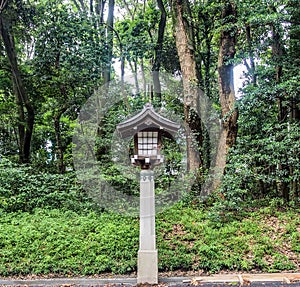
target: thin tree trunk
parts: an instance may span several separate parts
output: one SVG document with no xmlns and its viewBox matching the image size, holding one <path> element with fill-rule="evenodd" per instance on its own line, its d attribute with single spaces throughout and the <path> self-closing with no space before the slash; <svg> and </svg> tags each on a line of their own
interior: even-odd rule
<svg viewBox="0 0 300 287">
<path fill-rule="evenodd" d="M 54 125 L 56 144 L 57 163 L 57 168 L 59 173 L 63 174 L 65 172 L 64 155 L 64 151 L 62 143 L 61 134 L 60 123 L 60 119 L 62 115 L 62 112 L 58 112 L 54 117 Z"/>
<path fill-rule="evenodd" d="M 109 0 L 108 5 L 107 27 L 107 61 L 106 68 L 103 74 L 104 80 L 104 84 L 108 84 L 110 82 L 111 78 L 111 66 L 113 50 L 113 37 L 114 29 L 113 31 L 114 19 L 114 12 L 115 0 Z"/>
<path fill-rule="evenodd" d="M 300 13 L 299 4 L 297 0 L 291 0 L 287 2 L 287 7 L 291 13 L 290 18 L 290 27 L 289 31 L 290 43 L 288 59 L 290 64 L 289 69 L 289 77 L 297 76 L 299 72 L 300 60 L 300 45 L 299 47 L 300 39 L 299 25 Z M 294 95 L 290 95 L 290 122 L 299 124 L 300 120 L 300 104 L 299 106 L 300 98 L 299 93 L 296 92 L 292 94 Z M 290 194 L 293 194 L 296 199 L 300 196 L 300 180 L 296 176 L 296 169 L 294 166 L 290 166 L 290 177 L 292 178 Z M 295 84 L 298 85 L 298 83 Z"/>
<path fill-rule="evenodd" d="M 2 10 L 3 12 L 6 7 L 8 3 L 8 0 L 1 0 L 0 3 L 0 15 L 2 12 Z"/>
<path fill-rule="evenodd" d="M 131 61 L 128 61 L 129 65 L 131 69 L 132 74 L 133 73 L 135 85 L 136 90 L 136 94 L 139 94 L 140 92 L 139 83 L 137 75 L 137 58 L 134 63 L 133 65 Z"/>
<path fill-rule="evenodd" d="M 29 163 L 30 159 L 30 154 L 31 142 L 34 124 L 35 116 L 34 110 L 26 93 L 17 61 L 17 56 L 15 47 L 14 38 L 10 31 L 11 31 L 11 23 L 3 11 L 0 15 L 0 26 L 1 34 L 8 59 L 11 69 L 12 76 L 14 87 L 15 94 L 19 112 L 19 142 L 20 144 L 19 159 L 21 163 Z"/>
<path fill-rule="evenodd" d="M 283 72 L 282 59 L 284 51 L 283 52 L 283 47 L 281 43 L 281 38 L 279 32 L 275 26 L 271 24 L 272 40 L 272 54 L 275 65 L 276 70 L 275 75 L 275 80 L 277 84 L 281 83 Z M 278 113 L 278 123 L 282 123 L 287 120 L 288 111 L 284 104 L 284 100 L 280 94 L 276 95 L 277 99 Z M 279 179 L 277 186 L 278 192 L 286 201 L 289 201 L 289 186 L 287 182 L 283 179 Z M 283 173 L 290 174 L 290 169 L 286 163 L 280 162 L 278 166 L 279 173 Z M 275 7 L 272 7 L 273 10 L 276 11 Z"/>
<path fill-rule="evenodd" d="M 103 21 L 104 10 L 105 4 L 106 1 L 104 0 L 97 0 L 96 3 L 95 7 L 95 11 L 96 15 L 100 17 L 99 22 L 102 23 Z"/>
<path fill-rule="evenodd" d="M 282 59 L 283 53 L 283 48 L 280 39 L 280 35 L 276 28 L 272 25 L 271 24 L 272 38 L 272 54 L 275 65 L 276 72 L 275 73 L 275 80 L 278 85 L 281 81 L 283 73 Z M 285 121 L 287 117 L 287 110 L 284 106 L 283 103 L 283 99 L 280 95 L 276 95 L 277 96 L 278 112 L 278 121 L 281 122 Z"/>
<path fill-rule="evenodd" d="M 297 76 L 299 72 L 300 60 L 300 44 L 299 46 L 300 40 L 299 24 L 300 14 L 299 3 L 295 0 L 289 0 L 287 6 L 291 14 L 290 17 L 290 33 L 289 31 L 290 43 L 289 54 L 288 56 L 290 64 L 289 75 Z M 292 121 L 300 122 L 300 108 L 299 103 L 300 99 L 299 94 L 295 94 L 290 98 L 291 104 L 291 114 L 290 114 Z"/>
<path fill-rule="evenodd" d="M 148 96 L 147 93 L 147 85 L 145 73 L 144 61 L 142 57 L 140 60 L 141 62 L 140 64 L 141 74 L 143 86 L 143 100 L 146 100 Z"/>
<path fill-rule="evenodd" d="M 227 28 L 222 29 L 220 37 L 220 45 L 218 59 L 218 73 L 219 93 L 219 97 L 221 108 L 221 112 L 222 118 L 221 123 L 222 127 L 221 136 L 218 148 L 216 161 L 216 165 L 220 172 L 223 173 L 226 163 L 226 157 L 230 148 L 235 144 L 237 133 L 237 127 L 238 111 L 235 105 L 235 97 L 233 73 L 233 67 L 232 61 L 235 55 L 236 37 L 235 25 L 236 19 L 236 12 L 234 4 L 230 1 L 225 2 L 222 12 L 222 19 L 229 27 L 231 24 L 231 29 Z M 221 182 L 216 182 L 215 189 Z"/>
<path fill-rule="evenodd" d="M 246 61 L 245 62 L 246 65 L 248 70 L 251 74 L 252 78 L 252 82 L 256 87 L 257 83 L 257 78 L 255 69 L 254 52 L 253 54 L 252 42 L 251 29 L 250 25 L 246 24 L 246 37 L 247 41 L 249 58 L 250 62 L 250 68 Z"/>
<path fill-rule="evenodd" d="M 57 159 L 57 166 L 58 172 L 62 174 L 65 172 L 66 168 L 64 160 L 64 154 L 65 148 L 62 141 L 61 130 L 60 122 L 62 115 L 67 111 L 68 105 L 66 101 L 61 107 L 54 115 L 54 125 L 56 144 L 56 153 L 58 158 Z M 64 86 L 61 86 L 60 90 L 63 98 L 66 99 L 66 90 Z"/>
<path fill-rule="evenodd" d="M 121 72 L 121 89 L 122 97 L 124 100 L 126 107 L 129 112 L 130 108 L 130 105 L 128 101 L 127 93 L 125 91 L 125 58 L 122 54 L 121 59 L 121 68 L 120 66 Z M 121 54 L 123 53 L 121 49 Z"/>
<path fill-rule="evenodd" d="M 157 42 L 155 46 L 154 52 L 155 52 L 153 65 L 152 70 L 154 89 L 155 99 L 156 97 L 160 104 L 162 100 L 161 93 L 161 86 L 160 81 L 159 74 L 161 63 L 161 57 L 163 45 L 164 35 L 166 23 L 166 11 L 162 0 L 157 0 L 158 7 L 160 11 L 161 15 L 160 17 L 158 33 Z"/>
</svg>

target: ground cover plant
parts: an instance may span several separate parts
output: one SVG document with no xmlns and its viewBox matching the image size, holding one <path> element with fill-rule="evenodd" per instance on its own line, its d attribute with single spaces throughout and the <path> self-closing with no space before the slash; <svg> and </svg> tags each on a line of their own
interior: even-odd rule
<svg viewBox="0 0 300 287">
<path fill-rule="evenodd" d="M 99 95 L 95 110 L 98 125 L 94 132 L 95 138 L 87 143 L 89 151 L 80 154 L 84 160 L 91 154 L 99 163 L 99 172 L 87 176 L 100 176 L 106 182 L 126 194 L 138 194 L 138 181 L 134 182 L 118 167 L 120 162 L 114 155 L 114 137 L 117 124 L 140 111 L 149 100 L 160 114 L 176 115 L 185 128 L 179 141 L 186 142 L 186 148 L 180 149 L 174 144 L 164 142 L 165 165 L 160 177 L 156 177 L 156 192 L 162 196 L 161 204 L 169 200 L 167 188 L 179 178 L 179 163 L 186 162 L 186 169 L 193 172 L 195 179 L 193 188 L 182 202 L 158 215 L 157 220 L 157 244 L 159 251 L 159 271 L 164 272 L 191 271 L 202 272 L 241 271 L 272 272 L 286 270 L 299 270 L 300 152 L 300 57 L 299 0 L 260 1 L 256 0 L 164 1 L 100 1 L 95 0 L 19 1 L 0 0 L 0 248 L 0 276 L 41 275 L 93 275 L 108 272 L 119 274 L 136 272 L 138 244 L 138 218 L 128 217 L 124 214 L 113 214 L 93 201 L 78 181 L 74 169 L 76 142 L 73 129 L 89 122 L 89 113 L 85 109 L 87 100 Z M 199 196 L 206 187 L 204 181 L 211 178 L 210 170 L 221 171 L 225 170 L 218 190 L 214 191 L 204 204 L 199 202 Z M 215 112 L 224 142 L 215 142 Z M 133 144 L 129 144 L 124 157 L 129 160 Z M 180 191 L 189 189 L 183 184 Z M 87 161 L 83 166 L 90 166 L 91 162 Z"/>
<path fill-rule="evenodd" d="M 136 272 L 138 244 L 138 219 L 112 213 L 91 211 L 81 212 L 68 211 L 60 209 L 36 209 L 32 212 L 2 212 L 0 219 L 0 276 L 43 275 L 69 276 L 94 275 L 109 272 L 116 274 L 123 274 Z M 209 208 L 195 207 L 187 207 L 180 203 L 157 216 L 157 242 L 159 253 L 159 271 L 196 271 L 210 273 L 214 273 L 222 271 L 236 271 L 277 272 L 287 270 L 299 270 L 300 258 L 300 223 L 299 210 L 285 210 L 284 212 L 268 207 L 246 212 L 241 216 L 226 222 L 214 221 L 210 215 Z"/>
</svg>

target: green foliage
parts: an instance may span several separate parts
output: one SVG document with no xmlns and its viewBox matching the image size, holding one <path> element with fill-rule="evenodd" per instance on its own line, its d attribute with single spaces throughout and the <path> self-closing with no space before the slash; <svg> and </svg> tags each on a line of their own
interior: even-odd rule
<svg viewBox="0 0 300 287">
<path fill-rule="evenodd" d="M 7 276 L 26 274 L 49 274 L 51 273 L 65 275 L 91 275 L 105 272 L 124 273 L 132 271 L 135 267 L 136 261 L 134 256 L 137 251 L 138 243 L 138 234 L 137 221 L 133 221 L 129 218 L 112 214 L 99 214 L 91 212 L 86 215 L 80 215 L 70 211 L 37 209 L 34 214 L 24 213 L 16 213 L 6 214 L 0 218 L 1 232 L 0 239 L 1 245 L 0 258 L 0 275 Z"/>
<path fill-rule="evenodd" d="M 282 198 L 282 201 L 276 201 L 282 206 L 289 204 L 299 204 L 299 182 L 300 156 L 299 141 L 300 127 L 299 122 L 295 121 L 276 123 L 277 116 L 275 99 L 273 95 L 275 92 L 269 89 L 264 90 L 248 87 L 245 91 L 245 95 L 239 102 L 240 117 L 239 120 L 240 125 L 239 134 L 236 145 L 230 152 L 227 162 L 226 170 L 220 191 L 223 199 L 217 201 L 215 205 L 216 210 L 222 211 L 241 211 L 244 207 L 258 202 L 252 200 L 260 200 L 262 204 L 269 201 L 273 198 Z"/>
<path fill-rule="evenodd" d="M 74 126 L 74 121 L 78 115 L 78 111 L 88 97 L 92 95 L 96 86 L 101 84 L 101 75 L 110 59 L 107 58 L 104 33 L 106 27 L 99 23 L 99 17 L 78 12 L 73 10 L 69 3 L 55 2 L 51 1 L 38 5 L 34 19 L 36 24 L 35 35 L 35 47 L 33 56 L 29 63 L 33 75 L 27 85 L 35 96 L 34 104 L 36 111 L 36 123 L 32 143 L 32 161 L 35 166 L 39 165 L 41 169 L 52 170 L 64 172 L 66 166 L 70 168 L 72 160 L 71 150 L 72 134 Z"/>
<path fill-rule="evenodd" d="M 182 268 L 188 270 L 203 270 L 207 272 L 218 272 L 222 270 L 236 270 L 249 271 L 254 269 L 263 271 L 274 272 L 282 270 L 292 270 L 296 268 L 295 262 L 279 247 L 287 241 L 293 246 L 296 242 L 289 239 L 290 232 L 296 232 L 299 221 L 298 212 L 289 212 L 289 214 L 283 214 L 282 218 L 273 217 L 273 211 L 249 213 L 247 215 L 228 223 L 216 224 L 209 220 L 209 213 L 202 210 L 194 210 L 189 208 L 183 209 L 171 209 L 162 216 L 162 221 L 158 220 L 158 244 L 160 248 L 160 266 L 161 270 L 173 270 Z M 285 220 L 290 220 L 290 217 L 292 222 L 291 227 L 285 229 Z M 299 259 L 299 254 L 294 247 L 295 257 Z"/>
<path fill-rule="evenodd" d="M 237 104 L 239 112 L 237 144 L 233 147 L 228 156 L 226 170 L 218 198 L 214 206 L 216 217 L 230 217 L 227 212 L 237 213 L 250 206 L 269 204 L 282 207 L 299 205 L 299 173 L 300 163 L 299 136 L 300 132 L 299 115 L 299 99 L 298 86 L 299 72 L 297 59 L 293 45 L 288 42 L 292 42 L 300 36 L 294 31 L 294 20 L 288 16 L 289 12 L 291 17 L 299 12 L 293 5 L 293 1 L 280 1 L 261 4 L 259 1 L 243 1 L 237 5 L 240 15 L 238 19 L 241 31 L 238 43 L 238 58 L 241 57 L 247 68 L 242 95 Z M 266 27 L 266 22 L 270 27 L 271 34 Z M 291 37 L 286 44 L 285 39 Z M 287 21 L 289 25 L 283 24 Z"/>
<path fill-rule="evenodd" d="M 9 88 L 11 82 L 7 78 L 7 73 L 2 74 L 0 70 L 0 115 L 1 113 L 0 122 L 0 155 L 7 156 L 11 156 L 15 155 L 18 148 L 14 137 L 15 137 L 14 133 L 16 124 L 17 123 L 16 118 L 16 113 L 17 113 L 15 104 Z"/>
<path fill-rule="evenodd" d="M 7 276 L 36 274 L 70 276 L 93 275 L 108 272 L 122 274 L 134 272 L 137 267 L 138 236 L 139 222 L 137 218 L 130 218 L 120 214 L 87 212 L 83 214 L 71 211 L 55 209 L 50 210 L 36 209 L 33 213 L 24 212 L 8 213 L 2 213 L 0 219 L 0 276 Z M 289 210 L 285 212 L 267 208 L 249 212 L 237 220 L 221 224 L 210 221 L 208 210 L 185 207 L 180 203 L 157 216 L 157 241 L 159 264 L 159 271 L 190 270 L 198 270 L 203 272 L 214 273 L 221 271 L 236 271 L 276 272 L 295 269 L 300 260 L 299 239 L 299 210 Z"/>
<path fill-rule="evenodd" d="M 131 19 L 128 18 L 123 20 L 116 21 L 115 27 L 118 32 L 118 37 L 121 43 L 122 47 L 122 56 L 130 63 L 134 62 L 137 63 L 141 59 L 145 60 L 149 60 L 153 56 L 154 48 L 155 44 L 152 37 L 153 30 L 156 26 L 158 22 L 158 15 L 157 11 L 154 6 L 150 1 L 146 8 L 145 6 L 143 13 L 141 9 L 137 9 L 137 14 L 134 18 L 133 16 L 135 13 L 134 11 Z"/>
<path fill-rule="evenodd" d="M 221 25 L 228 30 L 239 28 L 236 63 L 245 62 L 248 68 L 242 96 L 238 101 L 239 117 L 239 132 L 237 143 L 230 152 L 221 188 L 207 201 L 214 206 L 208 210 L 190 208 L 196 203 L 197 190 L 187 196 L 184 206 L 179 204 L 158 216 L 159 269 L 163 271 L 180 269 L 216 272 L 222 270 L 275 272 L 299 267 L 299 184 L 300 180 L 299 113 L 299 6 L 297 1 L 245 1 L 236 1 L 237 21 L 234 25 L 219 22 L 222 1 L 191 2 L 191 15 L 185 15 L 195 37 L 194 51 L 200 76 L 200 85 L 206 95 L 219 107 L 216 74 Z M 3 156 L 14 160 L 18 153 L 18 112 L 7 57 L 0 42 L 0 216 L 0 275 L 43 274 L 86 275 L 105 272 L 125 273 L 135 271 L 138 234 L 138 220 L 110 214 L 93 212 L 96 207 L 83 190 L 72 172 L 61 175 L 50 173 L 57 170 L 57 148 L 60 141 L 66 165 L 72 166 L 71 141 L 74 122 L 83 103 L 102 84 L 102 72 L 110 64 L 104 26 L 100 15 L 79 11 L 64 1 L 52 1 L 28 3 L 10 1 L 9 11 L 19 66 L 27 93 L 35 111 L 35 127 L 31 144 L 32 162 L 30 166 L 19 166 L 7 161 Z M 154 2 L 134 3 L 131 11 L 122 20 L 115 19 L 115 56 L 121 56 L 136 71 L 142 62 L 145 70 L 151 70 L 160 13 Z M 117 163 L 112 161 L 111 144 L 116 124 L 128 114 L 141 109 L 144 103 L 142 94 L 128 96 L 128 106 L 117 104 L 108 111 L 102 121 L 96 141 L 97 158 L 100 163 L 100 174 L 106 182 L 128 194 L 138 194 L 138 182 L 124 176 L 124 172 Z M 181 157 L 175 144 L 166 140 L 165 147 L 166 164 L 156 182 L 156 194 L 168 196 L 168 185 L 176 180 L 176 175 L 170 176 L 172 170 L 177 171 Z M 181 74 L 170 22 L 168 18 L 160 67 L 173 74 Z M 182 99 L 163 94 L 165 107 L 183 117 Z M 55 130 L 53 123 L 54 117 L 59 118 L 59 131 Z M 154 102 L 155 106 L 160 107 L 162 102 Z M 210 159 L 207 155 L 207 167 Z M 288 210 L 291 205 L 295 210 Z"/>
<path fill-rule="evenodd" d="M 27 167 L 25 166 L 19 167 L 6 160 L 3 158 L 0 164 L 0 210 L 7 212 L 15 212 L 20 211 L 32 212 L 36 208 L 57 208 L 71 210 L 80 212 L 81 211 L 95 209 L 95 205 L 88 197 L 77 180 L 74 173 L 70 173 L 63 175 L 37 172 L 31 167 Z"/>
<path fill-rule="evenodd" d="M 76 13 L 69 5 L 58 1 L 62 3 L 47 2 L 38 9 L 37 20 L 39 24 L 37 32 L 37 38 L 35 50 L 35 57 L 33 63 L 35 67 L 36 75 L 40 77 L 40 84 L 54 85 L 54 87 L 59 88 L 59 84 L 63 84 L 68 87 L 80 88 L 87 87 L 91 81 L 96 82 L 109 59 L 106 58 L 104 46 L 106 41 L 100 36 L 103 32 L 105 27 L 102 26 L 98 27 L 98 19 L 92 16 L 88 16 L 83 13 Z"/>
</svg>

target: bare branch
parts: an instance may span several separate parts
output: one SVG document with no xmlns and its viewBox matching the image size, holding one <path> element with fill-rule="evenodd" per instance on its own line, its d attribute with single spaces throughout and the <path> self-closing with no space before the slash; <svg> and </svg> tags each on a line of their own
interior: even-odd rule
<svg viewBox="0 0 300 287">
<path fill-rule="evenodd" d="M 0 15 L 5 8 L 8 3 L 8 0 L 0 0 Z"/>
</svg>

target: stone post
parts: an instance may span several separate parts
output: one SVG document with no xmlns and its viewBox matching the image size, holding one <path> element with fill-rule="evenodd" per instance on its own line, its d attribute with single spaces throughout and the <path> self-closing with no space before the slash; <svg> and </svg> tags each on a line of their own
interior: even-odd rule
<svg viewBox="0 0 300 287">
<path fill-rule="evenodd" d="M 140 236 L 139 241 L 138 262 L 137 283 L 141 283 L 158 284 L 158 258 L 156 246 L 155 221 L 155 205 L 154 182 L 154 172 L 149 169 L 145 170 L 141 170 L 140 175 Z"/>
</svg>

